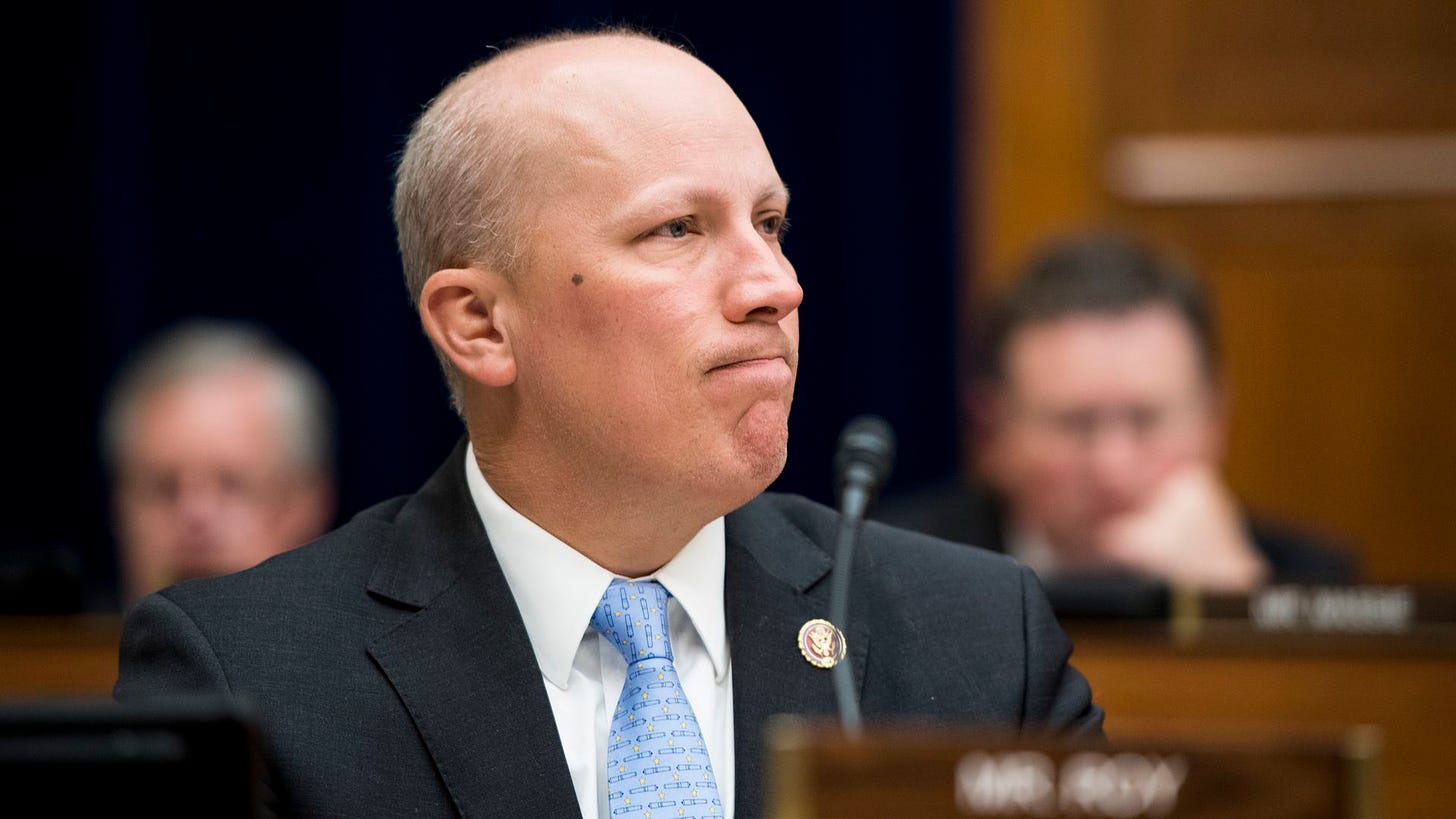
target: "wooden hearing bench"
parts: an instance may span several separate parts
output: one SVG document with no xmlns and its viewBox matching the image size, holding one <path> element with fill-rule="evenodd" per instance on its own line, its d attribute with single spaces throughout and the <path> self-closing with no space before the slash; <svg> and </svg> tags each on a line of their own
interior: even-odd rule
<svg viewBox="0 0 1456 819">
<path fill-rule="evenodd" d="M 1376 764 L 1362 769 L 1379 814 L 1397 819 L 1456 816 L 1456 594 L 1449 590 L 1371 587 L 1297 589 L 1277 587 L 1248 598 L 1170 597 L 1167 617 L 1156 620 L 1063 618 L 1076 646 L 1072 661 L 1089 679 L 1097 702 L 1106 709 L 1109 746 L 1193 753 L 1212 741 L 1214 753 L 1232 743 L 1289 751 L 1289 737 L 1324 737 L 1324 759 L 1361 758 L 1378 745 Z M 115 678 L 120 615 L 0 617 L 0 698 L 107 698 Z M 1234 815 L 1253 815 L 1230 806 Z"/>
</svg>

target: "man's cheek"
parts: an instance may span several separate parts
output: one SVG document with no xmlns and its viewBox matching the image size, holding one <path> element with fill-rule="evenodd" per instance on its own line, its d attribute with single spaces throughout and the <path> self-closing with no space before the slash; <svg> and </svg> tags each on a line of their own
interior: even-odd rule
<svg viewBox="0 0 1456 819">
<path fill-rule="evenodd" d="M 550 320 L 555 332 L 564 340 L 577 340 L 590 344 L 615 332 L 621 327 L 622 319 L 618 313 L 587 294 L 574 298 L 567 298 L 560 304 L 556 313 Z"/>
</svg>

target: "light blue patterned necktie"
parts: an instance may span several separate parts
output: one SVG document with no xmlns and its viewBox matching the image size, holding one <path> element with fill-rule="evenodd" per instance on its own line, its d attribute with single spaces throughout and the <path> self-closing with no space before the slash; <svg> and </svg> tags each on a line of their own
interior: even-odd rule
<svg viewBox="0 0 1456 819">
<path fill-rule="evenodd" d="M 613 819 L 676 819 L 680 817 L 723 817 L 723 807 L 699 724 L 682 689 L 669 640 L 666 589 L 654 580 L 632 581 L 613 579 L 592 617 L 591 625 L 617 648 L 627 662 L 626 680 L 615 710 L 608 739 L 606 777 L 609 813 Z"/>
</svg>

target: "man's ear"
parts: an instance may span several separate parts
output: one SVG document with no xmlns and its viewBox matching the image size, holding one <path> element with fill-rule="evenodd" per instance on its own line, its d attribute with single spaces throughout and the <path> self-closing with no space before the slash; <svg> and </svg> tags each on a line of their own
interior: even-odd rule
<svg viewBox="0 0 1456 819">
<path fill-rule="evenodd" d="M 423 328 L 435 345 L 468 378 L 485 386 L 500 387 L 513 383 L 516 377 L 516 364 L 512 351 L 510 333 L 501 318 L 511 288 L 504 277 L 492 271 L 473 268 L 453 268 L 436 271 L 427 281 L 421 294 L 419 310 Z"/>
</svg>

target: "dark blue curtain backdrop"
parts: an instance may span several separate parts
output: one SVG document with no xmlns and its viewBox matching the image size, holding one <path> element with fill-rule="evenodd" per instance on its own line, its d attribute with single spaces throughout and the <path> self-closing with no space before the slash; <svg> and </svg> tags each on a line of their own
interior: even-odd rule
<svg viewBox="0 0 1456 819">
<path fill-rule="evenodd" d="M 662 29 L 686 41 L 736 89 L 757 121 L 794 198 L 788 250 L 804 285 L 802 360 L 787 468 L 775 488 L 831 500 L 830 462 L 838 430 L 852 415 L 876 411 L 891 420 L 902 440 L 894 485 L 908 486 L 953 470 L 957 454 L 953 377 L 954 250 L 967 216 L 955 213 L 955 2 L 941 0 L 909 7 L 863 2 L 778 6 L 642 2 L 441 3 L 302 3 L 268 13 L 253 5 L 108 3 L 84 10 L 33 6 L 29 23 L 11 28 L 5 66 L 10 135 L 9 280 L 20 290 L 5 323 L 12 499 L 3 541 L 10 548 L 63 545 L 79 551 L 94 584 L 108 584 L 113 573 L 104 476 L 95 450 L 98 401 L 123 356 L 148 335 L 180 318 L 199 315 L 249 318 L 263 323 L 319 365 L 340 406 L 341 519 L 383 498 L 414 490 L 462 434 L 403 286 L 389 212 L 393 158 L 415 114 L 449 78 L 510 36 L 560 27 L 622 22 Z"/>
</svg>

